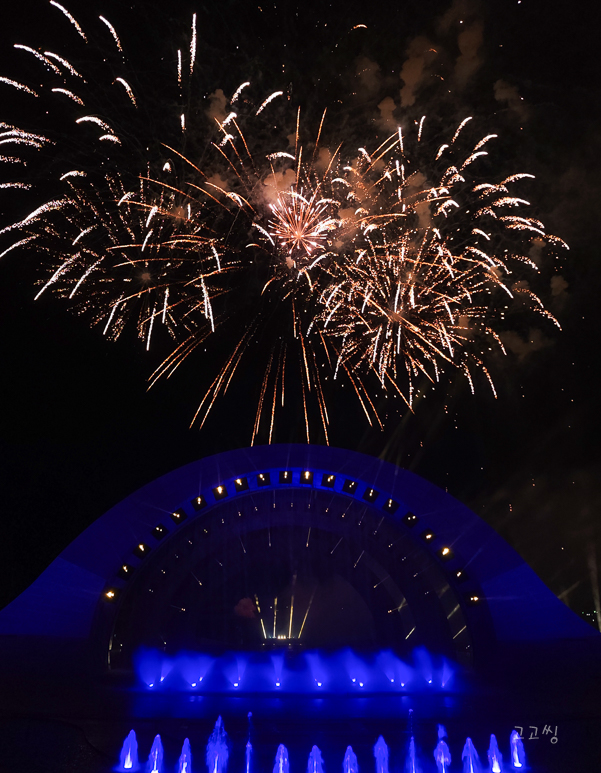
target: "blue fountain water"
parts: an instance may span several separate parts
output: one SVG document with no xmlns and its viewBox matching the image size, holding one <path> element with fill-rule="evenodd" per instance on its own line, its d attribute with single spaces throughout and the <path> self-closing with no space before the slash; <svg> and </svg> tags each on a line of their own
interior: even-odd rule
<svg viewBox="0 0 601 773">
<path fill-rule="evenodd" d="M 117 771 L 139 771 L 138 747 L 136 735 L 133 729 L 132 729 L 125 740 L 121 752 L 119 765 L 114 769 Z"/>
<path fill-rule="evenodd" d="M 434 756 L 438 772 L 441 773 L 447 773 L 449 767 L 451 762 L 451 757 L 449 748 L 445 741 L 441 738 L 434 750 Z"/>
<path fill-rule="evenodd" d="M 408 751 L 405 769 L 407 773 L 421 773 L 417 763 L 417 758 L 415 740 L 412 734 L 409 743 Z"/>
<path fill-rule="evenodd" d="M 226 773 L 229 752 L 228 738 L 220 715 L 207 743 L 206 754 L 208 773 Z M 113 769 L 119 773 L 138 772 L 140 768 L 136 735 L 133 729 L 124 741 L 120 756 L 119 765 Z M 438 773 L 450 773 L 451 755 L 446 740 L 447 734 L 443 725 L 438 725 L 438 742 L 434 750 L 434 757 Z M 526 771 L 527 767 L 523 741 L 515 729 L 510 735 L 510 770 Z M 478 754 L 471 739 L 467 737 L 462 754 L 462 773 L 483 773 Z M 409 742 L 405 764 L 405 773 L 421 773 L 413 729 L 413 710 L 409 711 Z M 145 773 L 164 773 L 163 758 L 163 748 L 160 735 L 156 735 L 151 748 Z M 375 773 L 389 773 L 389 750 L 381 735 L 373 747 L 376 768 Z M 504 773 L 503 756 L 499 749 L 495 735 L 491 735 L 488 753 L 489 773 Z M 192 756 L 190 742 L 185 738 L 175 773 L 192 773 Z M 275 757 L 273 773 L 290 773 L 288 749 L 281 743 Z M 308 758 L 307 773 L 324 773 L 322 753 L 317 746 L 313 746 Z M 350 745 L 345 752 L 342 773 L 359 773 L 358 759 Z M 251 716 L 249 712 L 249 729 L 246 747 L 246 773 L 251 773 L 251 760 L 253 749 L 251 742 Z"/>
<path fill-rule="evenodd" d="M 358 773 L 358 765 L 357 758 L 351 746 L 348 746 L 346 750 L 343 762 L 343 773 Z"/>
<path fill-rule="evenodd" d="M 179 760 L 178 764 L 177 773 L 191 773 L 192 769 L 192 757 L 190 743 L 187 737 L 184 741 L 181 754 Z"/>
<path fill-rule="evenodd" d="M 388 773 L 388 748 L 382 736 L 379 736 L 374 747 L 374 755 L 376 762 L 376 773 Z"/>
<path fill-rule="evenodd" d="M 490 740 L 490 745 L 488 751 L 488 760 L 491 773 L 502 773 L 503 770 L 502 755 L 498 747 L 495 735 L 491 733 Z"/>
<path fill-rule="evenodd" d="M 246 692 L 314 693 L 326 691 L 340 693 L 363 688 L 395 694 L 410 689 L 415 692 L 449 690 L 449 682 L 454 692 L 461 689 L 460 680 L 453 678 L 458 669 L 443 659 L 431 655 L 422 648 L 415 651 L 412 666 L 402 660 L 392 651 L 383 651 L 373 660 L 348 648 L 324 655 L 321 651 L 311 651 L 304 653 L 309 668 L 298 670 L 292 654 L 284 652 L 266 652 L 260 654 L 247 652 L 225 653 L 217 656 L 201 652 L 181 652 L 174 656 L 155 650 L 142 648 L 136 653 L 135 668 L 141 684 L 150 691 L 221 693 L 227 680 L 227 691 Z"/>
<path fill-rule="evenodd" d="M 289 766 L 288 751 L 286 747 L 282 744 L 280 744 L 277 750 L 274 767 L 273 769 L 273 773 L 289 773 Z"/>
<path fill-rule="evenodd" d="M 464 773 L 480 773 L 481 767 L 478 754 L 473 744 L 472 740 L 468 737 L 464 746 L 462 754 L 463 768 Z"/>
<path fill-rule="evenodd" d="M 246 746 L 246 773 L 250 773 L 252 750 L 252 745 L 250 740 L 251 736 L 252 724 L 252 712 L 248 712 L 247 716 L 248 724 L 248 738 Z"/>
<path fill-rule="evenodd" d="M 219 716 L 217 720 L 213 731 L 208 741 L 206 749 L 206 762 L 209 773 L 224 773 L 226 769 L 229 752 L 228 748 L 227 737 L 221 716 Z"/>
<path fill-rule="evenodd" d="M 321 752 L 319 748 L 314 745 L 311 750 L 308 760 L 307 769 L 307 773 L 323 773 L 323 762 Z"/>
<path fill-rule="evenodd" d="M 526 757 L 522 740 L 516 730 L 511 732 L 510 741 L 511 767 L 515 770 L 524 770 L 526 767 Z"/>
<path fill-rule="evenodd" d="M 160 735 L 157 734 L 153 742 L 150 753 L 147 765 L 147 769 L 148 773 L 163 773 L 163 748 Z"/>
</svg>

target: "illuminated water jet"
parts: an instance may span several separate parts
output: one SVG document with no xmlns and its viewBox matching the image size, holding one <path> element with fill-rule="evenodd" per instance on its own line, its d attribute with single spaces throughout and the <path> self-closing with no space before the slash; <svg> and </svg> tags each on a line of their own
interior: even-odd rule
<svg viewBox="0 0 601 773">
<path fill-rule="evenodd" d="M 388 761 L 389 755 L 388 748 L 382 736 L 379 736 L 374 747 L 374 755 L 376 763 L 376 773 L 388 773 Z"/>
<path fill-rule="evenodd" d="M 499 749 L 495 735 L 491 733 L 490 740 L 490 745 L 487 754 L 491 773 L 502 773 L 503 770 L 502 755 Z"/>
<path fill-rule="evenodd" d="M 177 773 L 192 773 L 192 757 L 190 743 L 187 737 L 184 741 L 180 757 L 178 762 L 178 766 Z"/>
<path fill-rule="evenodd" d="M 213 731 L 208 741 L 206 749 L 206 762 L 209 773 L 225 773 L 229 753 L 227 739 L 227 734 L 224 728 L 221 716 L 219 716 L 217 720 Z"/>
<path fill-rule="evenodd" d="M 119 765 L 114 769 L 117 771 L 132 771 L 132 773 L 139 770 L 138 747 L 136 735 L 133 729 L 132 729 L 125 740 L 121 752 Z"/>
<path fill-rule="evenodd" d="M 154 739 L 151 749 L 147 765 L 147 773 L 163 773 L 163 748 L 161 738 L 159 734 L 157 734 Z"/>
</svg>

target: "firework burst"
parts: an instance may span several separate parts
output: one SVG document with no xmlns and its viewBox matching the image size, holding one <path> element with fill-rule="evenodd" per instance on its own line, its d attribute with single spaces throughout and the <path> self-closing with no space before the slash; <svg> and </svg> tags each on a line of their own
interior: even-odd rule
<svg viewBox="0 0 601 773">
<path fill-rule="evenodd" d="M 48 290 L 60 295 L 115 340 L 131 322 L 148 349 L 157 328 L 164 327 L 176 342 L 172 352 L 152 375 L 152 382 L 175 371 L 210 335 L 234 343 L 201 401 L 195 417 L 201 427 L 218 397 L 226 391 L 257 339 L 265 357 L 252 440 L 267 421 L 269 442 L 273 437 L 277 405 L 283 407 L 287 384 L 300 389 L 308 440 L 311 410 L 316 408 L 327 440 L 329 420 L 323 380 L 350 382 L 370 422 L 380 422 L 373 398 L 374 387 L 397 394 L 411 407 L 418 378 L 436 381 L 450 365 L 463 372 L 474 389 L 474 372 L 481 371 L 492 385 L 483 353 L 494 346 L 503 351 L 501 334 L 508 305 L 518 293 L 530 309 L 556 322 L 522 280 L 524 268 L 538 269 L 527 254 L 534 239 L 552 250 L 565 245 L 524 212 L 529 203 L 513 194 L 524 173 L 496 182 L 485 181 L 477 171 L 495 134 L 466 145 L 467 118 L 442 146 L 430 148 L 423 118 L 406 137 L 400 128 L 376 148 L 351 151 L 336 142 L 332 151 L 321 143 L 325 112 L 315 138 L 304 153 L 298 112 L 293 147 L 266 149 L 256 129 L 285 94 L 278 90 L 254 104 L 250 82 L 244 82 L 232 95 L 197 163 L 187 149 L 195 130 L 192 119 L 182 109 L 165 137 L 154 137 L 143 147 L 137 138 L 144 96 L 132 88 L 120 39 L 112 24 L 100 16 L 101 27 L 111 35 L 115 63 L 110 73 L 113 112 L 104 110 L 82 67 L 55 53 L 17 45 L 39 69 L 34 80 L 0 77 L 0 85 L 46 106 L 59 100 L 70 127 L 51 122 L 44 134 L 6 122 L 0 125 L 1 161 L 12 176 L 18 168 L 24 180 L 2 182 L 0 188 L 31 188 L 29 172 L 37 159 L 50 163 L 44 187 L 53 184 L 53 195 L 16 222 L 5 224 L 0 233 L 17 237 L 3 252 L 22 247 L 39 252 L 45 272 L 37 297 Z M 196 24 L 194 17 L 189 53 L 178 52 L 176 86 L 180 103 L 195 83 Z M 65 8 L 51 2 L 90 49 L 92 38 Z"/>
</svg>

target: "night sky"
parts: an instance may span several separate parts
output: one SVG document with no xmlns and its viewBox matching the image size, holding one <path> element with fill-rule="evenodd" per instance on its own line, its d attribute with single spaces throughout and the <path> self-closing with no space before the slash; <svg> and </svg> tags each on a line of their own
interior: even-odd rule
<svg viewBox="0 0 601 773">
<path fill-rule="evenodd" d="M 593 613 L 596 564 L 601 556 L 601 482 L 599 389 L 601 336 L 598 314 L 601 268 L 599 252 L 601 74 L 598 59 L 598 33 L 601 11 L 588 2 L 559 3 L 536 0 L 452 3 L 426 0 L 315 3 L 214 1 L 120 3 L 64 2 L 86 30 L 102 14 L 114 24 L 143 81 L 160 85 L 144 92 L 158 128 L 173 105 L 161 103 L 161 72 L 173 72 L 175 51 L 185 45 L 192 12 L 198 12 L 198 68 L 207 96 L 220 88 L 229 94 L 244 80 L 256 80 L 267 94 L 280 88 L 290 95 L 287 110 L 294 117 L 298 104 L 312 126 L 327 105 L 329 130 L 351 145 L 361 135 L 378 134 L 379 105 L 387 97 L 395 101 L 395 119 L 406 125 L 425 114 L 453 130 L 462 118 L 473 114 L 484 131 L 500 134 L 490 168 L 536 174 L 526 187 L 532 213 L 571 247 L 555 264 L 543 266 L 531 285 L 562 324 L 561 332 L 534 315 L 525 315 L 508 341 L 508 356 L 493 355 L 488 362 L 499 395 L 496 401 L 483 380 L 472 397 L 465 379 L 450 374 L 409 413 L 390 412 L 384 431 L 372 428 L 345 390 L 334 396 L 330 443 L 373 455 L 408 468 L 448 490 L 496 528 L 560 597 L 579 613 Z M 168 352 L 169 342 L 160 338 L 149 353 L 131 331 L 113 344 L 49 293 L 35 302 L 36 282 L 44 275 L 36 257 L 23 248 L 0 259 L 2 299 L 0 306 L 0 450 L 1 566 L 0 604 L 16 596 L 80 531 L 115 503 L 154 478 L 197 458 L 250 444 L 259 372 L 249 365 L 201 431 L 188 427 L 225 340 L 191 359 L 173 377 L 147 390 L 147 379 Z M 12 48 L 14 42 L 49 48 L 87 66 L 75 32 L 60 12 L 41 1 L 23 0 L 0 9 L 0 74 L 18 78 L 20 59 Z M 300 415 L 290 415 L 276 426 L 276 442 L 305 441 Z M 0 229 L 23 214 L 16 192 L 0 191 Z M 436 49 L 436 62 L 418 74 L 424 38 Z M 0 120 L 4 120 L 15 91 L 3 85 Z M 0 253 L 11 243 L 0 235 Z M 315 421 L 314 439 L 324 442 Z M 206 113 L 210 99 L 196 107 Z"/>
</svg>

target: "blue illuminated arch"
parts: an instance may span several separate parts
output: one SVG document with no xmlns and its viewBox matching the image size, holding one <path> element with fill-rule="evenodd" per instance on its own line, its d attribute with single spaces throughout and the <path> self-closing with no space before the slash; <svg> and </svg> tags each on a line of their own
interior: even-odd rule
<svg viewBox="0 0 601 773">
<path fill-rule="evenodd" d="M 412 537 L 444 572 L 459 598 L 476 648 L 497 643 L 590 637 L 596 634 L 553 595 L 525 562 L 491 527 L 453 497 L 412 473 L 369 456 L 330 447 L 298 445 L 270 445 L 226 452 L 186 465 L 146 485 L 107 512 L 75 539 L 26 591 L 0 612 L 0 637 L 24 637 L 34 640 L 58 639 L 81 643 L 102 639 L 105 645 L 122 596 L 128 592 L 128 566 L 133 572 L 152 559 L 153 553 L 189 524 L 220 507 L 259 491 L 309 488 L 368 506 Z M 465 572 L 467 580 L 460 584 L 457 571 Z"/>
</svg>

